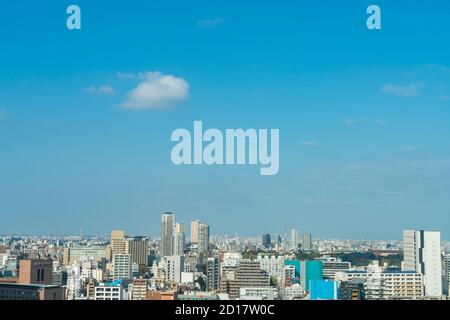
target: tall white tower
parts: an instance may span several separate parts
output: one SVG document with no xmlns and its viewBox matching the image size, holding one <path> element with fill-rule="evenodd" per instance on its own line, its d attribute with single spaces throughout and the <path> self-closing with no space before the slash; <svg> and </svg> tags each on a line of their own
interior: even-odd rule
<svg viewBox="0 0 450 320">
<path fill-rule="evenodd" d="M 404 254 L 403 271 L 414 271 L 423 275 L 424 287 L 425 296 L 440 296 L 443 294 L 442 285 L 442 267 L 441 254 L 440 231 L 408 230 L 404 230 L 403 234 L 404 250 Z"/>
</svg>

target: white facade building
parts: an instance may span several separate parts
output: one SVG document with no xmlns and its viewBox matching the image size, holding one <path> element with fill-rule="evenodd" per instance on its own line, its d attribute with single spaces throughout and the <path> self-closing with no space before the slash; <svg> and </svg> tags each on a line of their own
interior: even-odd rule
<svg viewBox="0 0 450 320">
<path fill-rule="evenodd" d="M 414 271 L 423 274 L 424 293 L 426 297 L 439 297 L 443 295 L 442 280 L 442 269 L 441 252 L 440 231 L 426 231 L 422 230 L 418 231 L 414 230 L 404 230 L 403 234 L 404 242 L 404 254 L 403 271 Z"/>
<path fill-rule="evenodd" d="M 131 254 L 115 254 L 113 258 L 113 280 L 126 279 L 131 279 L 132 277 L 132 271 Z"/>
<path fill-rule="evenodd" d="M 261 268 L 261 270 L 266 271 L 269 275 L 269 276 L 277 278 L 278 281 L 281 281 L 283 277 L 284 269 L 284 263 L 285 259 L 281 257 L 270 256 L 264 255 L 258 255 L 258 262 L 260 262 Z"/>
<path fill-rule="evenodd" d="M 184 272 L 184 257 L 182 256 L 169 256 L 164 258 L 164 266 L 165 280 L 169 282 L 169 283 L 180 284 L 181 282 L 181 273 Z"/>
<path fill-rule="evenodd" d="M 124 290 L 120 282 L 115 282 L 117 283 L 101 283 L 99 286 L 95 287 L 95 291 L 94 300 L 123 300 L 124 298 Z"/>
</svg>

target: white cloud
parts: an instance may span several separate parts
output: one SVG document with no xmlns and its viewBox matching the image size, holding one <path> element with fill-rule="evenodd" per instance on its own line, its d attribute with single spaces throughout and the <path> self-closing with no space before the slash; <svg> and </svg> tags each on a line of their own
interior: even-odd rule
<svg viewBox="0 0 450 320">
<path fill-rule="evenodd" d="M 387 124 L 384 120 L 380 119 L 378 119 L 376 120 L 376 124 L 378 124 L 380 126 L 387 126 Z"/>
<path fill-rule="evenodd" d="M 424 83 L 415 83 L 417 84 L 401 85 L 387 84 L 383 86 L 382 85 L 381 92 L 384 93 L 391 94 L 399 96 L 408 97 L 416 97 L 420 95 L 420 89 L 424 88 Z"/>
<path fill-rule="evenodd" d="M 91 93 L 91 94 L 102 95 L 113 95 L 115 92 L 113 88 L 111 86 L 107 85 L 103 85 L 99 86 L 92 86 L 85 89 L 85 91 Z"/>
<path fill-rule="evenodd" d="M 449 101 L 450 99 L 450 97 L 447 95 L 441 95 L 440 98 L 440 100 L 445 101 Z"/>
<path fill-rule="evenodd" d="M 136 110 L 141 110 L 162 109 L 170 107 L 177 103 L 185 101 L 189 95 L 189 84 L 182 78 L 171 75 L 165 75 L 160 72 L 149 72 L 145 73 L 141 73 L 135 76 L 142 81 L 134 88 L 128 92 L 128 100 L 121 104 L 121 107 L 125 109 Z"/>
<path fill-rule="evenodd" d="M 302 144 L 303 146 L 308 147 L 318 146 L 319 144 L 317 142 L 311 141 L 303 141 Z"/>
<path fill-rule="evenodd" d="M 214 28 L 218 25 L 224 23 L 224 19 L 220 18 L 214 18 L 216 19 L 211 19 L 201 20 L 197 22 L 197 28 L 203 29 L 207 29 Z"/>
</svg>

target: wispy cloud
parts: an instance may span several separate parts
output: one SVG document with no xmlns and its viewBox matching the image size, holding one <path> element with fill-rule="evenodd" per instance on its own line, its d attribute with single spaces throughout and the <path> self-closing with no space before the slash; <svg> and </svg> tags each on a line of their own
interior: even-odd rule
<svg viewBox="0 0 450 320">
<path fill-rule="evenodd" d="M 445 101 L 450 101 L 450 96 L 446 95 L 441 95 L 440 98 L 440 100 Z"/>
<path fill-rule="evenodd" d="M 405 146 L 401 149 L 403 149 L 403 151 L 409 152 L 413 152 L 417 150 L 417 148 L 413 146 Z"/>
<path fill-rule="evenodd" d="M 384 84 L 380 90 L 383 93 L 390 94 L 398 96 L 407 97 L 416 97 L 420 95 L 420 90 L 424 87 L 424 83 L 416 83 L 414 84 L 404 85 Z"/>
<path fill-rule="evenodd" d="M 143 110 L 162 109 L 170 107 L 187 99 L 189 95 L 189 84 L 182 78 L 171 75 L 165 75 L 160 72 L 147 72 L 136 75 L 136 76 L 140 81 L 136 87 L 129 91 L 127 100 L 121 104 L 121 108 L 132 110 Z"/>
<path fill-rule="evenodd" d="M 351 126 L 355 124 L 356 122 L 357 124 L 357 120 L 349 118 L 347 119 L 345 119 L 344 122 L 346 125 Z"/>
<path fill-rule="evenodd" d="M 115 92 L 113 88 L 111 86 L 107 85 L 102 85 L 100 86 L 91 86 L 85 89 L 86 92 L 97 95 L 111 95 L 115 94 Z"/>
<path fill-rule="evenodd" d="M 304 141 L 300 144 L 302 144 L 302 146 L 308 147 L 312 147 L 320 145 L 316 142 L 312 141 Z"/>
<path fill-rule="evenodd" d="M 385 122 L 385 121 L 381 119 L 378 119 L 375 121 L 377 125 L 385 127 L 383 126 L 387 126 L 387 122 Z"/>
<path fill-rule="evenodd" d="M 224 23 L 224 19 L 220 18 L 216 18 L 212 19 L 209 19 L 201 20 L 197 22 L 197 28 L 202 29 L 208 29 L 217 27 L 220 24 Z"/>
<path fill-rule="evenodd" d="M 450 72 L 450 67 L 446 65 L 440 64 L 428 64 L 423 66 L 423 68 L 427 70 L 434 70 L 442 72 Z"/>
<path fill-rule="evenodd" d="M 123 81 L 130 80 L 143 80 L 144 76 L 145 78 L 145 73 L 137 73 L 121 72 L 117 72 L 116 75 L 119 80 L 125 80 Z"/>
</svg>

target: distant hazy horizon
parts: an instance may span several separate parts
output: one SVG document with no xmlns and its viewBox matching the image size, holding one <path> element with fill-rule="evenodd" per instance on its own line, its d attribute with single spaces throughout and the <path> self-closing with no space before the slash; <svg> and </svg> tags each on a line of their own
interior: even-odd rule
<svg viewBox="0 0 450 320">
<path fill-rule="evenodd" d="M 0 35 L 2 42 L 0 71 L 0 234 L 79 234 L 108 234 L 113 229 L 122 229 L 131 234 L 160 234 L 160 213 L 172 210 L 189 231 L 192 219 L 199 219 L 210 225 L 212 234 L 240 234 L 256 236 L 265 233 L 283 233 L 285 228 L 311 233 L 315 237 L 365 239 L 401 239 L 403 229 L 441 229 L 443 239 L 450 239 L 450 46 L 449 1 L 420 2 L 376 0 L 382 11 L 382 29 L 374 31 L 366 28 L 366 1 L 297 1 L 289 4 L 256 1 L 213 3 L 209 1 L 76 1 L 82 11 L 82 29 L 69 31 L 65 24 L 67 3 L 41 0 L 24 2 L 16 1 L 2 3 Z M 203 121 L 204 128 L 280 129 L 280 167 L 277 176 L 261 176 L 257 165 L 230 166 L 220 165 L 175 166 L 171 160 L 171 133 L 179 127 L 191 130 L 195 120 Z"/>
</svg>

